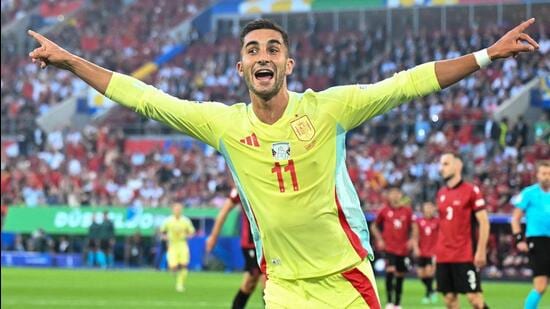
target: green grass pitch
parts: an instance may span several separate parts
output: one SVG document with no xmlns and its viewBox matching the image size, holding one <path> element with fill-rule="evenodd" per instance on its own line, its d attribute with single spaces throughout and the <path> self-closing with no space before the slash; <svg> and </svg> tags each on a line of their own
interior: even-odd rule
<svg viewBox="0 0 550 309">
<path fill-rule="evenodd" d="M 150 270 L 122 271 L 41 269 L 1 268 L 1 308 L 230 308 L 231 301 L 241 281 L 242 274 L 236 273 L 190 272 L 187 284 L 187 290 L 183 293 L 177 293 L 174 288 L 175 278 L 171 273 Z M 485 282 L 483 285 L 488 303 L 492 308 L 522 308 L 523 299 L 530 289 L 529 283 Z M 419 305 L 424 288 L 418 280 L 410 279 L 405 282 L 403 304 L 403 308 L 444 308 L 441 299 L 437 305 Z M 250 299 L 248 308 L 262 308 L 261 294 L 258 290 Z M 550 295 L 545 295 L 539 308 L 550 308 Z M 385 298 L 383 280 L 378 280 L 382 302 Z M 468 308 L 466 301 L 462 296 L 462 308 Z"/>
</svg>

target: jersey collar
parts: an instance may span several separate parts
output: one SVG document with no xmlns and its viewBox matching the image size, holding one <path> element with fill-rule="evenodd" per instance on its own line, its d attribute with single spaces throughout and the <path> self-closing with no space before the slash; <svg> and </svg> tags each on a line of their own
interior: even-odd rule
<svg viewBox="0 0 550 309">
<path fill-rule="evenodd" d="M 288 103 L 282 116 L 274 123 L 270 125 L 265 123 L 258 118 L 254 112 L 252 108 L 252 103 L 247 104 L 248 113 L 251 121 L 254 125 L 267 126 L 265 127 L 275 126 L 282 122 L 292 114 L 295 108 L 296 104 L 295 102 L 299 100 L 299 96 L 296 92 L 288 91 L 289 99 Z"/>
<path fill-rule="evenodd" d="M 463 181 L 462 177 L 460 180 L 455 186 L 451 187 L 450 187 L 446 185 L 447 188 L 451 190 L 454 189 L 458 188 L 463 182 Z"/>
</svg>

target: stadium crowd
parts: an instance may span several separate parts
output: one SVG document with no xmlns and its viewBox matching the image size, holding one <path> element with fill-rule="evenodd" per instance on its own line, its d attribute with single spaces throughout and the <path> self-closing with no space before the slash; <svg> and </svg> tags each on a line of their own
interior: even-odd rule
<svg viewBox="0 0 550 309">
<path fill-rule="evenodd" d="M 532 181 L 533 164 L 536 159 L 548 156 L 548 119 L 543 115 L 537 123 L 529 124 L 521 118 L 494 122 L 490 116 L 498 105 L 521 89 L 523 84 L 535 77 L 549 74 L 548 45 L 545 30 L 541 25 L 535 37 L 544 46 L 537 55 L 527 58 L 510 59 L 495 64 L 441 93 L 406 104 L 358 129 L 348 137 L 349 149 L 348 166 L 366 210 L 376 210 L 383 202 L 383 189 L 388 184 L 399 184 L 415 204 L 430 198 L 436 190 L 438 178 L 437 159 L 443 150 L 456 150 L 467 157 L 468 171 L 485 190 L 491 212 L 506 212 L 510 210 L 509 198 L 521 187 Z M 118 125 L 141 121 L 135 114 L 125 111 L 113 113 L 108 122 L 113 125 L 98 128 L 88 127 L 82 132 L 59 129 L 46 135 L 34 123 L 33 118 L 49 108 L 44 106 L 71 95 L 78 87 L 68 72 L 53 70 L 37 71 L 36 66 L 26 63 L 12 74 L 2 74 L 2 119 L 24 119 L 18 129 L 18 149 L 11 156 L 3 153 L 2 192 L 9 203 L 45 204 L 66 203 L 75 206 L 82 204 L 120 204 L 143 203 L 147 206 L 157 206 L 168 200 L 185 198 L 188 205 L 210 204 L 220 187 L 227 189 L 230 182 L 220 158 L 210 151 L 205 152 L 198 148 L 173 150 L 176 153 L 131 154 L 124 151 L 125 132 Z M 314 32 L 292 38 L 292 53 L 299 60 L 288 84 L 291 90 L 323 89 L 332 85 L 352 83 L 354 77 L 361 83 L 380 80 L 417 63 L 453 57 L 476 50 L 497 38 L 500 32 L 499 27 L 484 30 L 464 29 L 449 33 L 420 34 L 419 38 L 407 33 L 405 40 L 396 40 L 388 50 L 384 44 L 384 35 L 381 29 L 363 34 L 355 33 Z M 231 103 L 244 100 L 247 90 L 236 74 L 234 64 L 238 59 L 239 41 L 231 36 L 208 38 L 192 43 L 187 53 L 177 58 L 150 77 L 150 82 L 169 93 L 199 101 L 215 100 Z M 159 33 L 145 26 L 138 20 L 122 33 L 113 33 L 98 39 L 99 28 L 122 29 L 115 24 L 120 19 L 97 16 L 93 12 L 118 12 L 116 1 L 99 3 L 84 15 L 78 25 L 68 26 L 58 38 L 61 45 L 77 50 L 100 64 L 125 72 L 130 71 L 146 60 L 148 45 L 159 45 Z M 153 2 L 142 1 L 123 11 L 130 16 L 145 16 L 139 13 Z M 142 133 L 170 133 L 169 129 L 147 120 Z M 174 168 L 174 183 L 167 184 L 164 170 Z M 129 65 L 138 49 L 145 54 L 136 57 L 135 65 Z M 118 47 L 122 47 L 119 57 L 110 57 Z M 130 33 L 134 41 L 126 42 L 123 38 Z M 181 14 L 198 10 L 192 6 Z M 169 27 L 174 25 L 166 20 L 162 27 Z M 374 59 L 368 68 L 366 59 Z M 100 21 L 89 26 L 89 20 Z M 207 161 L 214 168 L 204 167 Z M 151 22 L 157 26 L 157 17 Z M 139 47 L 137 42 L 147 42 Z M 78 30 L 74 35 L 65 34 Z"/>
<path fill-rule="evenodd" d="M 87 126 L 82 132 L 61 128 L 46 134 L 33 121 L 54 105 L 83 89 L 84 85 L 64 71 L 52 70 L 39 71 L 25 56 L 2 57 L 2 134 L 17 133 L 15 142 L 2 148 L 1 167 L 2 205 L 25 204 L 29 207 L 64 204 L 74 207 L 101 205 L 119 205 L 135 207 L 160 207 L 179 200 L 189 207 L 221 206 L 232 184 L 223 159 L 210 148 L 198 143 L 186 148 L 156 149 L 150 153 L 129 152 L 126 148 L 128 133 L 157 134 L 174 133 L 170 130 L 119 108 L 99 127 Z M 545 114 L 535 123 L 527 123 L 523 118 L 494 121 L 491 116 L 499 104 L 520 91 L 524 84 L 534 78 L 550 74 L 550 40 L 542 23 L 533 37 L 542 45 L 538 54 L 527 58 L 513 58 L 496 63 L 443 92 L 406 104 L 354 131 L 349 134 L 347 165 L 365 211 L 376 212 L 386 202 L 385 187 L 399 184 L 414 208 L 432 198 L 439 187 L 438 158 L 443 151 L 454 150 L 464 155 L 468 177 L 483 189 L 490 213 L 509 213 L 512 208 L 510 200 L 521 188 L 534 182 L 534 161 L 550 157 L 550 122 Z M 375 82 L 418 63 L 449 58 L 477 50 L 498 38 L 504 28 L 494 27 L 483 29 L 468 28 L 445 32 L 423 32 L 418 36 L 408 33 L 387 45 L 383 28 L 365 32 L 319 32 L 313 24 L 307 31 L 291 36 L 291 53 L 297 60 L 295 71 L 289 79 L 289 89 L 301 92 L 308 88 L 318 90 L 339 84 Z M 113 70 L 129 73 L 175 43 L 162 34 L 179 22 L 199 11 L 203 1 L 193 1 L 186 7 L 175 6 L 173 1 L 138 1 L 126 8 L 121 1 L 98 1 L 50 35 L 62 46 Z M 234 69 L 239 56 L 239 40 L 232 36 L 204 37 L 191 43 L 188 50 L 150 76 L 147 81 L 176 96 L 199 101 L 220 101 L 230 104 L 247 100 L 247 90 Z M 501 267 L 524 263 L 521 256 L 501 260 L 499 246 L 512 243 L 509 235 L 492 236 L 490 262 L 496 269 L 488 268 L 498 277 Z M 140 129 L 124 128 L 123 124 L 141 122 Z M 152 10 L 153 4 L 165 8 Z"/>
<path fill-rule="evenodd" d="M 114 1 L 91 1 L 66 22 L 54 28 L 49 36 L 65 48 L 87 59 L 93 59 L 96 63 L 116 71 L 131 72 L 162 53 L 175 44 L 175 40 L 164 34 L 177 25 L 195 15 L 206 5 L 206 1 L 187 1 L 185 6 L 177 2 L 164 0 L 160 1 L 141 0 L 125 6 L 123 0 Z M 3 134 L 12 134 L 23 131 L 34 124 L 33 120 L 47 112 L 51 107 L 76 94 L 80 94 L 86 85 L 66 72 L 57 72 L 50 70 L 40 70 L 28 61 L 26 53 L 18 53 L 14 44 L 18 40 L 2 38 L 2 97 L 1 101 L 2 129 Z M 30 41 L 27 41 L 27 51 L 31 49 Z"/>
</svg>

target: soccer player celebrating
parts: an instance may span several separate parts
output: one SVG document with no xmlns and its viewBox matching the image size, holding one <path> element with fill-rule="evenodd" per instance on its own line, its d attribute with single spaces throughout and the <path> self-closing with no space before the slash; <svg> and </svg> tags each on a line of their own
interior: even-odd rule
<svg viewBox="0 0 550 309">
<path fill-rule="evenodd" d="M 245 261 L 245 271 L 242 283 L 238 292 L 233 299 L 232 308 L 235 309 L 241 309 L 245 307 L 250 296 L 254 291 L 261 276 L 261 271 L 256 260 L 256 252 L 248 220 L 243 216 L 241 216 L 241 247 Z M 237 190 L 233 189 L 231 192 L 229 197 L 224 204 L 217 217 L 211 233 L 206 242 L 206 252 L 210 253 L 216 244 L 219 234 L 230 210 L 241 203 Z"/>
<path fill-rule="evenodd" d="M 429 94 L 451 85 L 498 59 L 536 50 L 539 45 L 524 32 L 535 20 L 531 19 L 514 28 L 487 49 L 456 58 L 423 64 L 375 84 L 338 86 L 319 92 L 310 90 L 300 93 L 288 91 L 287 76 L 292 73 L 295 61 L 290 55 L 288 35 L 281 27 L 268 20 L 253 20 L 242 28 L 240 56 L 235 68 L 248 87 L 251 103 L 227 105 L 213 102 L 193 102 L 173 97 L 134 78 L 107 70 L 70 53 L 36 32 L 28 32 L 41 45 L 30 53 L 31 60 L 44 68 L 49 65 L 68 70 L 111 99 L 145 116 L 167 124 L 214 147 L 223 155 L 230 168 L 250 224 L 261 269 L 268 274 L 264 299 L 268 307 L 349 307 L 354 306 L 380 308 L 373 272 L 367 257 L 373 258 L 367 223 L 345 166 L 345 133 L 406 101 Z"/>
<path fill-rule="evenodd" d="M 400 305 L 403 288 L 404 275 L 408 270 L 407 256 L 409 251 L 410 237 L 413 218 L 413 210 L 404 202 L 402 191 L 397 187 L 391 187 L 388 192 L 388 204 L 380 212 L 375 221 L 371 225 L 371 230 L 377 242 L 379 249 L 384 250 L 386 261 L 386 278 L 387 304 L 386 308 L 390 309 L 401 308 Z M 383 228 L 381 233 L 379 226 Z"/>
<path fill-rule="evenodd" d="M 187 266 L 188 267 L 190 256 L 187 240 L 190 237 L 195 233 L 195 229 L 190 219 L 182 215 L 182 205 L 178 203 L 174 203 L 172 206 L 172 214 L 162 225 L 160 230 L 165 236 L 167 240 L 167 260 L 169 268 L 173 271 L 177 273 L 176 282 L 176 291 L 181 292 L 185 291 L 185 283 L 188 272 Z"/>
<path fill-rule="evenodd" d="M 431 202 L 425 202 L 422 206 L 422 210 L 423 216 L 416 219 L 413 225 L 413 253 L 417 260 L 417 274 L 425 286 L 426 290 L 425 296 L 422 300 L 422 304 L 435 303 L 437 295 L 434 293 L 433 282 L 435 270 L 433 262 L 435 254 L 435 247 L 437 240 L 439 223 L 439 219 L 435 215 L 436 210 L 435 205 Z"/>
<path fill-rule="evenodd" d="M 490 227 L 487 212 L 485 208 L 485 201 L 479 188 L 472 184 L 464 181 L 462 177 L 463 161 L 454 153 L 444 153 L 440 159 L 440 173 L 446 185 L 437 192 L 436 199 L 440 216 L 439 225 L 439 232 L 436 248 L 436 273 L 437 289 L 444 294 L 445 302 L 448 308 L 459 308 L 458 293 L 462 294 L 466 293 L 469 303 L 476 309 L 486 308 L 483 298 L 478 269 L 486 265 L 486 250 Z M 472 218 L 474 214 L 479 226 L 479 239 L 474 253 L 472 237 L 473 229 Z"/>
<path fill-rule="evenodd" d="M 550 254 L 547 252 L 550 247 L 550 160 L 545 160 L 537 163 L 537 183 L 522 190 L 521 194 L 513 201 L 516 207 L 513 212 L 511 224 L 513 233 L 515 237 L 517 249 L 524 252 L 529 252 L 529 258 L 533 273 L 533 288 L 526 298 L 524 308 L 529 309 L 536 309 L 540 300 L 547 287 L 550 274 Z M 521 229 L 521 220 L 525 213 L 526 231 L 526 240 Z"/>
</svg>

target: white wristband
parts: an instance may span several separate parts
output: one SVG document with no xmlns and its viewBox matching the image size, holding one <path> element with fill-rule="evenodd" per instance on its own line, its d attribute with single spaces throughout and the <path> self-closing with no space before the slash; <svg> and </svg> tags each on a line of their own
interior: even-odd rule
<svg viewBox="0 0 550 309">
<path fill-rule="evenodd" d="M 473 54 L 475 58 L 476 62 L 479 66 L 481 68 L 483 68 L 487 66 L 492 63 L 492 62 L 488 54 L 488 53 L 487 49 L 483 49 L 481 50 L 473 53 Z"/>
</svg>

